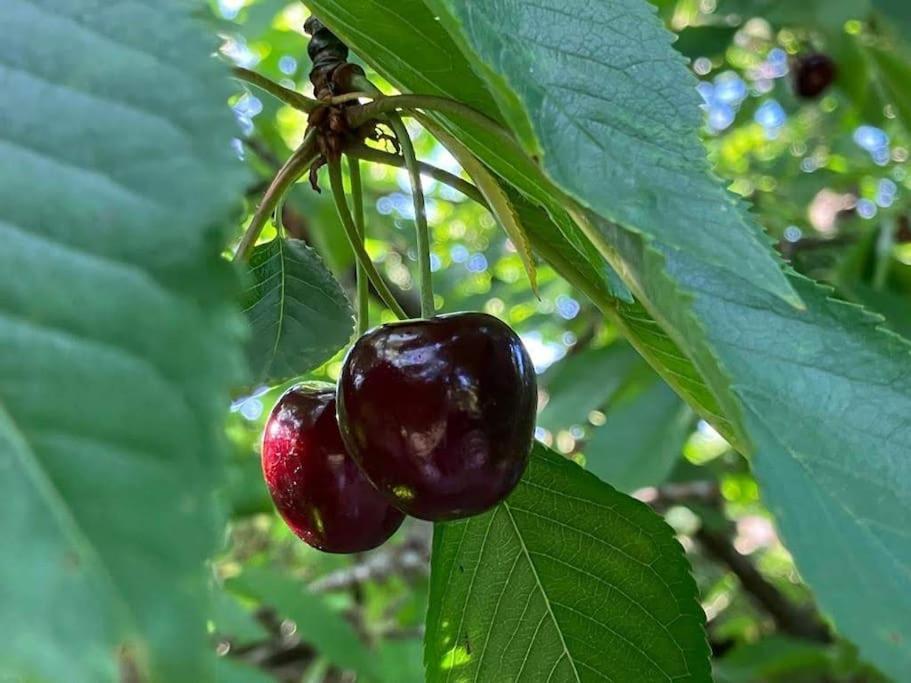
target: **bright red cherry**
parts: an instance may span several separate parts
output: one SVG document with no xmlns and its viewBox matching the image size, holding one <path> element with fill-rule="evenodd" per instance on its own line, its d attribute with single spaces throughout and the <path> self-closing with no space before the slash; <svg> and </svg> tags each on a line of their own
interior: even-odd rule
<svg viewBox="0 0 911 683">
<path fill-rule="evenodd" d="M 820 53 L 810 53 L 797 58 L 793 74 L 794 89 L 797 95 L 803 98 L 810 99 L 816 98 L 831 85 L 836 75 L 836 67 L 834 61 L 827 55 Z"/>
<path fill-rule="evenodd" d="M 302 384 L 289 389 L 279 400 L 266 423 L 262 447 L 262 468 L 271 496 L 280 514 L 295 534 L 310 545 L 326 552 L 349 553 L 365 551 L 376 547 L 388 539 L 402 523 L 404 515 L 392 506 L 385 497 L 372 486 L 348 454 L 339 433 L 335 407 L 335 389 L 331 386 Z"/>
<path fill-rule="evenodd" d="M 487 510 L 505 498 L 517 484 L 527 465 L 533 438 L 537 400 L 536 379 L 532 363 L 518 336 L 504 322 L 481 313 L 460 313 L 432 318 L 387 324 L 370 331 L 357 341 L 346 357 L 339 383 L 338 422 L 349 451 L 369 478 L 400 510 L 422 519 L 437 521 L 471 516 Z"/>
</svg>

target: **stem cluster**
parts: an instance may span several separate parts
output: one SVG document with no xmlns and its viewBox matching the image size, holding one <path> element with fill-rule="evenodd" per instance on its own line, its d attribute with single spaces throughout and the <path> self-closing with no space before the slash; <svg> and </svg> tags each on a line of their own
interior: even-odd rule
<svg viewBox="0 0 911 683">
<path fill-rule="evenodd" d="M 419 112 L 432 111 L 452 116 L 495 135 L 509 145 L 517 145 L 513 137 L 494 120 L 464 104 L 441 97 L 413 94 L 386 96 L 369 81 L 360 68 L 347 62 L 347 48 L 315 20 L 305 27 L 312 37 L 309 51 L 314 62 L 311 78 L 319 99 L 312 99 L 278 84 L 255 72 L 238 67 L 233 72 L 235 76 L 276 97 L 286 104 L 308 114 L 310 126 L 302 143 L 274 177 L 236 250 L 235 260 L 244 261 L 248 259 L 265 225 L 291 187 L 309 170 L 312 185 L 318 192 L 317 169 L 326 164 L 338 214 L 355 256 L 357 265 L 358 330 L 362 335 L 368 326 L 368 296 L 370 284 L 387 307 L 403 320 L 407 315 L 374 265 L 364 247 L 366 232 L 360 161 L 367 161 L 406 169 L 412 186 L 417 243 L 421 316 L 430 319 L 435 313 L 430 254 L 430 236 L 421 177 L 424 173 L 488 207 L 487 197 L 470 182 L 418 160 L 403 116 L 424 116 Z M 390 153 L 364 144 L 367 139 L 390 141 L 397 153 Z M 350 207 L 344 186 L 341 159 L 347 157 L 351 196 Z M 381 132 L 380 125 L 392 134 Z"/>
</svg>

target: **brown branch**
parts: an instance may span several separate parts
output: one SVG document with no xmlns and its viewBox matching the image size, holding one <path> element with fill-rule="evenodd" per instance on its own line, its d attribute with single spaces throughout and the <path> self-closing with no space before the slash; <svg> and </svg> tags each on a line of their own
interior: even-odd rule
<svg viewBox="0 0 911 683">
<path fill-rule="evenodd" d="M 414 534 L 403 543 L 381 549 L 365 556 L 360 563 L 331 573 L 310 584 L 310 589 L 315 592 L 324 592 L 345 589 L 371 581 L 382 582 L 394 576 L 425 576 L 429 571 L 429 559 L 430 555 L 429 540 L 425 534 Z"/>
<path fill-rule="evenodd" d="M 706 557 L 725 567 L 737 577 L 742 588 L 757 606 L 770 616 L 780 632 L 799 638 L 824 643 L 832 643 L 833 637 L 828 627 L 812 607 L 803 607 L 794 604 L 773 584 L 761 574 L 748 557 L 737 551 L 728 534 L 717 530 L 707 523 L 705 516 L 701 516 L 701 527 L 693 536 Z M 660 487 L 643 489 L 635 493 L 636 497 L 659 511 L 664 511 L 675 505 L 686 505 L 699 515 L 699 506 L 714 508 L 721 510 L 722 498 L 718 485 L 715 481 L 693 481 L 672 483 Z"/>
<path fill-rule="evenodd" d="M 758 606 L 770 615 L 779 631 L 798 638 L 829 644 L 833 639 L 830 630 L 813 610 L 795 605 L 757 570 L 748 557 L 738 552 L 725 535 L 709 529 L 704 524 L 694 537 L 707 556 L 724 565 L 737 577 L 742 587 Z"/>
</svg>

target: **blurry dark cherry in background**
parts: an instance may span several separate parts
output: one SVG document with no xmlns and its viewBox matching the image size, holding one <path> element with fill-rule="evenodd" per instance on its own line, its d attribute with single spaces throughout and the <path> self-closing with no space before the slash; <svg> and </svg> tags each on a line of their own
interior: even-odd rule
<svg viewBox="0 0 911 683">
<path fill-rule="evenodd" d="M 820 53 L 808 53 L 797 58 L 793 68 L 793 80 L 795 93 L 802 98 L 813 99 L 821 95 L 834 81 L 836 74 L 836 67 L 834 61 L 827 55 Z"/>
<path fill-rule="evenodd" d="M 266 423 L 262 447 L 262 466 L 266 482 L 277 509 L 293 532 L 311 546 L 327 552 L 346 553 L 366 551 L 383 543 L 398 529 L 404 517 L 372 486 L 346 451 L 339 432 L 336 416 L 334 386 L 297 385 L 281 397 Z"/>
<path fill-rule="evenodd" d="M 431 319 L 397 322 L 376 328 L 357 341 L 346 358 L 339 383 L 339 425 L 348 448 L 372 482 L 402 510 L 415 517 L 436 521 L 472 516 L 498 504 L 516 485 L 526 468 L 532 444 L 537 400 L 535 373 L 530 359 L 518 336 L 504 322 L 483 313 L 460 313 Z"/>
</svg>

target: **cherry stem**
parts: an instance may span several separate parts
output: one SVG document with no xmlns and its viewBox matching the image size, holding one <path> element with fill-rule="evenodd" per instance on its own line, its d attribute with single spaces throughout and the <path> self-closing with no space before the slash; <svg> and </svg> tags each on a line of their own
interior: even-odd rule
<svg viewBox="0 0 911 683">
<path fill-rule="evenodd" d="M 357 260 L 363 268 L 381 298 L 389 309 L 393 311 L 399 319 L 407 319 L 408 316 L 393 295 L 388 286 L 376 269 L 360 240 L 357 228 L 346 201 L 340 161 L 336 159 L 328 159 L 328 166 L 330 183 L 338 214 Z"/>
<path fill-rule="evenodd" d="M 352 198 L 354 223 L 357 230 L 361 245 L 363 245 L 366 235 L 362 180 L 361 175 L 360 160 L 349 156 L 348 164 Z M 356 266 L 357 300 L 357 332 L 359 337 L 363 335 L 369 327 L 369 283 L 366 272 L 361 262 L 357 259 Z"/>
<path fill-rule="evenodd" d="M 484 207 L 489 208 L 487 202 L 478 188 L 468 181 L 454 174 L 427 163 L 419 161 L 420 173 L 446 185 L 460 192 Z M 400 155 L 387 152 L 364 145 L 358 145 L 345 150 L 348 155 L 367 161 L 397 168 L 406 168 L 405 158 Z"/>
<path fill-rule="evenodd" d="M 385 96 L 378 91 L 373 101 L 350 109 L 348 116 L 349 125 L 353 128 L 357 128 L 381 115 L 402 110 L 405 115 L 410 114 L 409 110 L 422 110 L 448 114 L 463 119 L 496 136 L 514 148 L 518 144 L 513 136 L 495 120 L 465 104 L 443 97 L 410 94 Z"/>
<path fill-rule="evenodd" d="M 330 98 L 327 103 L 331 105 L 337 105 L 359 100 L 362 99 L 374 99 L 375 96 L 370 93 L 361 91 L 355 91 L 342 94 Z"/>
<path fill-rule="evenodd" d="M 285 87 L 254 71 L 241 67 L 233 67 L 232 72 L 236 78 L 251 84 L 267 92 L 291 107 L 309 114 L 319 107 L 321 103 Z"/>
<path fill-rule="evenodd" d="M 421 315 L 424 319 L 434 317 L 435 309 L 430 258 L 430 240 L 426 212 L 425 200 L 419 166 L 412 141 L 405 125 L 400 117 L 395 112 L 388 112 L 389 124 L 396 136 L 400 145 L 404 162 L 410 178 L 416 225 L 418 263 L 420 278 Z"/>
<path fill-rule="evenodd" d="M 316 159 L 319 153 L 317 147 L 317 139 L 315 131 L 311 131 L 305 137 L 303 142 L 279 170 L 264 194 L 263 198 L 237 248 L 234 257 L 234 261 L 246 261 L 253 249 L 269 218 L 274 212 L 280 201 L 297 180 L 302 176 Z"/>
</svg>

